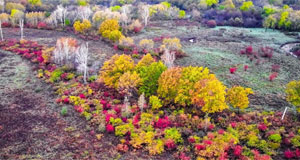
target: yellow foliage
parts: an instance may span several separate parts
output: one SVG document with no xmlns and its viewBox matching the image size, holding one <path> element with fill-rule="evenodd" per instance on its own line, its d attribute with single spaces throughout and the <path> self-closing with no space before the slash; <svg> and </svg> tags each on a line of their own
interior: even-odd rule
<svg viewBox="0 0 300 160">
<path fill-rule="evenodd" d="M 156 140 L 153 140 L 153 143 L 149 144 L 147 148 L 148 150 L 150 155 L 156 155 L 161 154 L 164 150 L 164 144 L 162 140 L 160 139 Z"/>
<path fill-rule="evenodd" d="M 150 146 L 153 142 L 153 138 L 154 140 L 155 133 L 151 131 L 146 132 L 143 130 L 138 130 L 137 132 L 133 132 L 131 135 L 131 139 L 130 144 L 135 148 L 140 148 L 144 147 L 141 145 L 145 144 L 149 145 L 150 143 Z"/>
<path fill-rule="evenodd" d="M 45 12 L 29 12 L 25 14 L 26 22 L 36 26 L 38 23 L 39 22 L 44 20 L 45 18 Z"/>
<path fill-rule="evenodd" d="M 293 105 L 297 108 L 297 111 L 300 112 L 300 81 L 292 81 L 287 84 L 286 91 L 285 91 L 287 95 L 286 99 Z"/>
<path fill-rule="evenodd" d="M 152 39 L 143 39 L 139 42 L 139 46 L 141 49 L 145 49 L 149 51 L 150 50 L 154 47 L 154 43 Z"/>
<path fill-rule="evenodd" d="M 102 34 L 103 37 L 108 38 L 108 37 L 103 36 L 103 34 L 106 30 L 106 32 L 109 31 L 110 31 L 110 32 L 115 30 L 119 30 L 120 27 L 118 21 L 114 19 L 109 19 L 105 20 L 100 26 L 99 29 L 99 33 Z"/>
<path fill-rule="evenodd" d="M 21 10 L 19 11 L 24 11 L 27 9 L 20 3 L 16 3 L 8 2 L 10 3 L 6 3 L 6 7 L 5 8 L 8 13 L 9 13 L 14 9 Z"/>
<path fill-rule="evenodd" d="M 182 68 L 178 67 L 174 67 L 172 68 L 167 70 L 162 73 L 158 81 L 158 90 L 157 92 L 159 97 L 163 98 L 164 102 L 167 103 L 173 102 L 177 95 L 177 91 L 179 90 L 180 85 L 178 82 L 179 78 L 180 79 L 182 71 Z"/>
<path fill-rule="evenodd" d="M 240 86 L 236 86 L 232 88 L 230 88 L 227 92 L 227 101 L 233 106 L 231 107 L 237 108 L 244 109 L 248 107 L 249 103 L 248 95 L 251 94 L 253 94 L 253 92 L 251 88 L 244 88 Z"/>
<path fill-rule="evenodd" d="M 124 54 L 122 55 L 114 55 L 110 60 L 106 61 L 101 69 L 100 73 L 100 77 L 99 79 L 103 80 L 106 85 L 113 88 L 117 89 L 119 85 L 119 80 L 121 76 L 125 73 L 134 69 L 134 62 L 130 56 Z"/>
<path fill-rule="evenodd" d="M 205 80 L 201 80 L 195 84 L 194 89 L 194 91 L 192 91 L 192 103 L 197 106 L 200 107 L 203 112 L 208 113 L 220 112 L 228 108 L 228 107 L 225 101 L 225 97 L 226 93 L 225 91 L 226 87 L 219 80 L 215 79 L 212 80 L 208 79 L 203 79 Z"/>
<path fill-rule="evenodd" d="M 89 30 L 92 26 L 91 22 L 89 20 L 85 19 L 84 19 L 82 23 L 80 21 L 76 21 L 73 25 L 73 26 L 75 30 L 76 31 L 82 33 L 84 33 Z"/>
<path fill-rule="evenodd" d="M 118 90 L 120 91 L 124 91 L 125 93 L 129 93 L 133 90 L 134 90 L 141 84 L 141 80 L 139 76 L 135 71 L 131 73 L 130 71 L 129 71 L 125 73 L 120 77 L 118 85 Z"/>
<path fill-rule="evenodd" d="M 49 48 L 48 48 L 44 50 L 42 50 L 42 56 L 44 60 L 45 63 L 50 63 L 52 54 L 55 48 L 53 47 Z"/>
<path fill-rule="evenodd" d="M 144 55 L 142 59 L 140 60 L 136 66 L 136 70 L 138 70 L 142 67 L 146 66 L 150 66 L 151 64 L 155 62 L 156 61 L 152 58 L 151 54 L 147 53 L 149 54 Z"/>
<path fill-rule="evenodd" d="M 8 22 L 9 20 L 10 15 L 9 15 L 6 13 L 1 13 L 0 16 L 0 20 L 3 24 L 3 22 Z"/>
<path fill-rule="evenodd" d="M 164 39 L 163 40 L 163 45 L 161 45 L 161 50 L 165 50 L 167 49 L 172 51 L 176 51 L 181 49 L 182 47 L 181 42 L 180 44 L 180 39 L 176 38 L 166 38 Z"/>
<path fill-rule="evenodd" d="M 119 39 L 119 45 L 126 46 L 124 47 L 129 47 L 134 45 L 134 40 L 132 38 L 123 36 Z"/>
</svg>

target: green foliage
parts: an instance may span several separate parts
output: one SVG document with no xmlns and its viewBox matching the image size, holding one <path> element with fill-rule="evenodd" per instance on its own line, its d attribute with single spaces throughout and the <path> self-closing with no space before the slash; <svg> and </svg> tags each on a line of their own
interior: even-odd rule
<svg viewBox="0 0 300 160">
<path fill-rule="evenodd" d="M 166 8 L 170 8 L 171 6 L 171 4 L 169 2 L 165 1 L 160 3 L 166 7 Z"/>
<path fill-rule="evenodd" d="M 167 129 L 164 131 L 165 135 L 165 139 L 170 139 L 174 140 L 175 143 L 182 143 L 183 141 L 182 136 L 181 138 L 181 133 L 179 132 L 177 128 L 170 128 L 168 129 Z"/>
<path fill-rule="evenodd" d="M 254 6 L 252 1 L 245 1 L 247 2 L 243 2 L 242 7 L 241 5 L 240 10 L 245 11 L 247 11 Z"/>
<path fill-rule="evenodd" d="M 80 6 L 87 6 L 88 4 L 87 0 L 77 0 L 77 4 Z"/>
<path fill-rule="evenodd" d="M 117 5 L 116 6 L 112 6 L 111 8 L 111 12 L 112 10 L 113 12 L 121 10 L 121 6 Z"/>
<path fill-rule="evenodd" d="M 65 107 L 62 107 L 61 111 L 61 115 L 64 116 L 66 116 L 68 111 L 67 108 L 68 107 L 63 106 Z"/>
<path fill-rule="evenodd" d="M 289 14 L 289 12 L 287 11 L 285 11 L 281 13 L 281 16 L 279 20 L 278 25 L 279 28 L 283 28 L 287 29 L 290 28 L 291 24 L 291 21 L 288 20 Z"/>
<path fill-rule="evenodd" d="M 292 143 L 294 147 L 300 147 L 300 135 L 298 135 L 294 136 L 291 140 L 291 144 Z"/>
<path fill-rule="evenodd" d="M 162 103 L 160 99 L 156 96 L 152 96 L 149 98 L 149 102 L 152 107 L 152 110 L 157 110 L 161 108 L 162 107 Z"/>
<path fill-rule="evenodd" d="M 160 76 L 167 68 L 162 62 L 155 62 L 147 66 L 143 66 L 138 69 L 138 73 L 142 81 L 142 84 L 139 89 L 139 93 L 144 93 L 146 97 L 156 94 L 156 92 L 158 88 L 158 80 Z"/>
<path fill-rule="evenodd" d="M 71 21 L 68 19 L 65 20 L 65 25 L 68 26 L 72 25 L 71 24 Z"/>
<path fill-rule="evenodd" d="M 268 6 L 264 6 L 263 11 L 264 9 L 264 13 L 267 17 L 268 16 L 272 14 L 276 13 L 276 9 L 275 9 L 272 7 Z"/>
<path fill-rule="evenodd" d="M 179 18 L 184 18 L 186 16 L 186 12 L 184 10 L 180 10 L 179 13 Z"/>
<path fill-rule="evenodd" d="M 207 7 L 208 6 L 210 6 L 215 5 L 219 3 L 219 0 L 206 0 Z"/>
<path fill-rule="evenodd" d="M 64 72 L 59 68 L 55 69 L 51 74 L 50 79 L 49 77 L 50 82 L 54 83 L 55 82 L 59 80 L 61 76 Z"/>
<path fill-rule="evenodd" d="M 28 0 L 28 4 L 29 3 L 33 5 L 42 5 L 42 1 L 40 0 Z"/>
<path fill-rule="evenodd" d="M 269 140 L 276 143 L 280 143 L 282 139 L 281 135 L 279 134 L 273 134 L 269 136 L 268 139 Z"/>
<path fill-rule="evenodd" d="M 130 132 L 132 133 L 134 129 L 134 125 L 130 122 L 122 125 L 120 125 L 115 127 L 115 135 L 118 136 L 122 136 L 126 135 L 126 133 Z"/>
</svg>

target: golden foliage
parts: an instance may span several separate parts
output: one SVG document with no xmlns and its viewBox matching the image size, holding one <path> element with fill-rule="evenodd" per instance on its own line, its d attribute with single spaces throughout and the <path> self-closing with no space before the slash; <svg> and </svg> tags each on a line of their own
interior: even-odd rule
<svg viewBox="0 0 300 160">
<path fill-rule="evenodd" d="M 103 33 L 109 31 L 110 31 L 110 32 L 115 30 L 119 30 L 120 27 L 117 20 L 113 19 L 108 19 L 106 20 L 100 25 L 99 29 L 99 33 L 102 34 L 103 37 L 108 38 L 108 36 L 103 36 Z"/>
<path fill-rule="evenodd" d="M 244 109 L 248 107 L 249 103 L 248 95 L 251 94 L 253 94 L 253 92 L 251 88 L 244 88 L 240 86 L 236 86 L 232 88 L 231 88 L 227 91 L 227 95 L 226 100 L 233 106 L 231 107 L 237 108 Z"/>
<path fill-rule="evenodd" d="M 286 98 L 292 105 L 296 106 L 298 112 L 300 112 L 300 81 L 292 81 L 287 84 L 286 91 L 285 91 L 287 96 Z"/>
<path fill-rule="evenodd" d="M 84 19 L 82 23 L 80 21 L 76 21 L 73 25 L 73 26 L 75 30 L 76 31 L 80 33 L 84 33 L 88 31 L 92 26 L 91 22 L 89 20 L 85 19 Z"/>
<path fill-rule="evenodd" d="M 136 89 L 141 83 L 141 80 L 138 74 L 134 71 L 135 72 L 129 72 L 129 71 L 125 73 L 120 77 L 118 84 L 118 90 L 121 91 L 122 91 L 126 93 L 131 93 L 131 91 Z"/>
<path fill-rule="evenodd" d="M 154 43 L 152 39 L 143 39 L 139 42 L 139 46 L 141 49 L 145 49 L 149 51 L 150 50 L 154 48 Z"/>
<path fill-rule="evenodd" d="M 119 80 L 121 76 L 125 73 L 134 69 L 134 62 L 131 58 L 130 56 L 124 54 L 122 55 L 114 55 L 110 60 L 106 61 L 101 69 L 100 73 L 100 77 L 99 79 L 103 80 L 106 85 L 113 88 L 117 89 L 119 85 Z"/>
<path fill-rule="evenodd" d="M 225 97 L 226 93 L 225 91 L 226 87 L 218 80 L 216 79 L 210 80 L 212 79 L 205 79 L 197 82 L 194 87 L 195 87 L 194 90 L 191 95 L 192 95 L 192 103 L 197 106 L 200 107 L 203 112 L 207 113 L 211 113 L 220 112 L 228 108 L 228 107 L 225 101 Z"/>
<path fill-rule="evenodd" d="M 163 45 L 160 46 L 161 50 L 165 50 L 167 49 L 171 51 L 176 51 L 181 49 L 182 47 L 181 42 L 180 44 L 180 39 L 179 39 L 175 37 L 176 38 L 167 38 L 163 39 Z"/>
<path fill-rule="evenodd" d="M 9 13 L 14 9 L 16 9 L 24 12 L 26 9 L 21 3 L 16 3 L 8 2 L 10 3 L 6 3 L 6 7 L 5 8 L 8 13 Z"/>
<path fill-rule="evenodd" d="M 156 61 L 152 58 L 151 54 L 147 53 L 149 54 L 144 55 L 142 59 L 140 60 L 136 66 L 136 70 L 138 70 L 142 67 L 146 66 L 150 66 L 151 64 L 155 62 Z"/>
</svg>

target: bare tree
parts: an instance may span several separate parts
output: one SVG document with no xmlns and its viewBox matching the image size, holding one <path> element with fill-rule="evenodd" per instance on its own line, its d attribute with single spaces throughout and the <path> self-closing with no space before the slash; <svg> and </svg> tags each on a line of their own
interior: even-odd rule
<svg viewBox="0 0 300 160">
<path fill-rule="evenodd" d="M 84 77 L 84 83 L 87 83 L 88 71 L 87 73 L 88 67 L 88 43 L 84 43 L 86 44 L 82 44 L 78 49 L 77 47 L 76 54 L 75 62 L 77 63 L 77 67 L 76 68 L 78 72 L 83 73 Z"/>
<path fill-rule="evenodd" d="M 0 32 L 1 40 L 4 41 L 2 27 L 2 23 L 0 19 Z"/>
<path fill-rule="evenodd" d="M 75 61 L 75 52 L 77 48 L 77 47 L 70 45 L 70 44 L 72 40 L 71 38 L 62 38 L 58 40 L 57 39 L 56 47 L 54 51 L 54 61 L 56 64 L 63 65 L 73 65 Z"/>
<path fill-rule="evenodd" d="M 5 10 L 5 1 L 4 0 L 0 0 L 0 6 L 2 6 L 2 11 L 4 14 Z"/>
<path fill-rule="evenodd" d="M 174 66 L 174 62 L 176 58 L 175 55 L 175 53 L 170 51 L 171 50 L 167 49 L 164 51 L 164 53 L 161 58 L 165 65 L 169 68 L 175 67 Z"/>
<path fill-rule="evenodd" d="M 139 8 L 139 13 L 141 16 L 141 17 L 144 21 L 145 28 L 147 26 L 150 16 L 150 12 L 149 8 L 150 10 L 150 5 L 141 5 Z"/>
<path fill-rule="evenodd" d="M 78 15 L 79 15 L 81 20 L 88 19 L 89 19 L 89 18 L 92 14 L 93 13 L 89 6 L 79 6 L 78 9 Z"/>
<path fill-rule="evenodd" d="M 143 113 L 143 110 L 145 107 L 146 102 L 144 93 L 141 95 L 140 96 L 138 100 L 138 106 Z"/>
<path fill-rule="evenodd" d="M 24 19 L 22 18 L 20 19 L 19 20 L 19 24 L 21 35 L 21 40 L 23 40 L 24 34 L 23 36 L 24 23 Z"/>
</svg>

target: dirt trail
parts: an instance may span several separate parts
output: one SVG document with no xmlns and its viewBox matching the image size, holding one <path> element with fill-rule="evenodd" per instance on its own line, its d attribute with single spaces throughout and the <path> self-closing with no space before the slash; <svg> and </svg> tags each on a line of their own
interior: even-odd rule
<svg viewBox="0 0 300 160">
<path fill-rule="evenodd" d="M 57 160 L 64 159 L 64 160 L 79 159 L 149 159 L 146 153 L 132 151 L 122 155 L 117 152 L 115 147 L 119 140 L 112 135 L 105 135 L 101 140 L 97 140 L 94 136 L 90 135 L 86 130 L 87 122 L 72 110 L 71 106 L 68 106 L 68 115 L 64 117 L 60 115 L 61 106 L 58 106 L 55 102 L 55 97 L 49 85 L 44 83 L 35 77 L 36 73 L 32 71 L 33 67 L 29 62 L 14 54 L 0 52 L 0 142 L 0 160 L 8 159 L 12 160 L 29 159 Z"/>
</svg>

